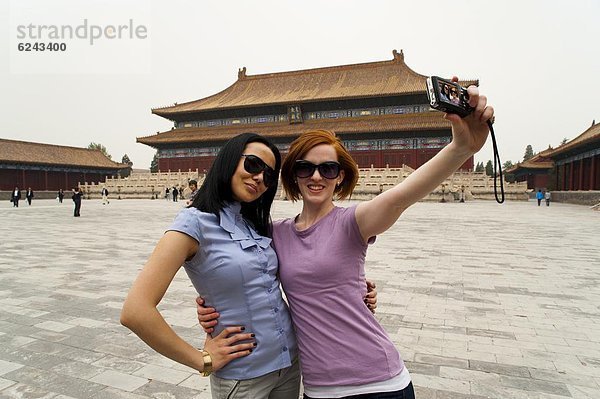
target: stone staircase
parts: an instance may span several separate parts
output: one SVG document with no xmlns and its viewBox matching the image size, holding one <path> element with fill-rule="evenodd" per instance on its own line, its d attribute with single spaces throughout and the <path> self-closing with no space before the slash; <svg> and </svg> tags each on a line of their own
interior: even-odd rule
<svg viewBox="0 0 600 399">
<path fill-rule="evenodd" d="M 164 198 L 167 186 L 171 191 L 174 186 L 179 190 L 183 188 L 182 196 L 188 199 L 190 192 L 188 186 L 188 182 L 193 179 L 198 181 L 198 187 L 202 184 L 205 176 L 196 170 L 183 171 L 179 170 L 175 172 L 171 171 L 154 173 L 143 173 L 135 172 L 127 177 L 107 178 L 105 182 L 91 183 L 84 182 L 79 185 L 84 194 L 86 199 L 94 199 L 101 198 L 101 191 L 102 187 L 106 187 L 109 192 L 109 198 L 114 199 L 140 199 L 145 198 L 149 199 Z"/>
<path fill-rule="evenodd" d="M 465 201 L 478 199 L 489 200 L 494 200 L 494 183 L 493 178 L 488 176 L 483 172 L 457 171 L 448 178 L 427 196 L 422 200 L 427 201 L 449 202 L 460 201 L 462 195 Z M 393 187 L 401 182 L 415 170 L 403 164 L 402 168 L 377 168 L 359 169 L 359 180 L 352 198 L 359 200 L 369 199 Z M 505 181 L 504 185 L 505 199 L 510 200 L 527 200 L 527 186 L 526 182 L 509 183 Z M 498 180 L 498 191 L 500 183 Z"/>
</svg>

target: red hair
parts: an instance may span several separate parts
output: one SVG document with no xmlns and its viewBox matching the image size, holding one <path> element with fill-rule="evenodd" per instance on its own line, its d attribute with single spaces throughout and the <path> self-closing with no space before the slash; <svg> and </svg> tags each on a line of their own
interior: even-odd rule
<svg viewBox="0 0 600 399">
<path fill-rule="evenodd" d="M 300 199 L 300 191 L 294 173 L 294 166 L 296 161 L 301 159 L 313 148 L 319 145 L 331 145 L 335 151 L 342 170 L 344 171 L 344 178 L 339 186 L 335 187 L 334 194 L 339 199 L 345 199 L 351 195 L 357 183 L 359 174 L 357 165 L 338 137 L 332 132 L 327 130 L 314 130 L 303 133 L 295 140 L 291 144 L 290 149 L 282 165 L 281 174 L 283 187 L 289 199 L 295 201 Z"/>
</svg>

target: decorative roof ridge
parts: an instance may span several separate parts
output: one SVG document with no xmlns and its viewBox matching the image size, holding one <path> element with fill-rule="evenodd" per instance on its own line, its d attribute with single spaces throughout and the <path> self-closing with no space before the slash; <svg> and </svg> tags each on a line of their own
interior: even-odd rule
<svg viewBox="0 0 600 399">
<path fill-rule="evenodd" d="M 284 76 L 291 76 L 298 75 L 319 73 L 331 71 L 344 70 L 353 69 L 357 67 L 365 68 L 371 68 L 397 64 L 405 67 L 412 73 L 417 76 L 425 78 L 428 76 L 424 75 L 421 75 L 410 68 L 404 61 L 403 49 L 398 53 L 395 49 L 392 51 L 393 57 L 391 60 L 386 60 L 358 63 L 347 64 L 294 70 L 251 75 L 246 74 L 246 67 L 244 67 L 238 71 L 238 80 L 256 79 L 260 79 Z"/>
</svg>

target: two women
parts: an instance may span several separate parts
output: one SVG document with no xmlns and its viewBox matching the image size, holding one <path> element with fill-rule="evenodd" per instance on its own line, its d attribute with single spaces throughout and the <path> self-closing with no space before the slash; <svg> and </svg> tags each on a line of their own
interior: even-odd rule
<svg viewBox="0 0 600 399">
<path fill-rule="evenodd" d="M 350 195 L 358 178 L 357 166 L 339 140 L 329 131 L 316 131 L 303 134 L 292 145 L 282 167 L 282 181 L 289 198 L 303 201 L 302 211 L 296 217 L 275 223 L 273 227 L 273 243 L 279 259 L 280 278 L 289 303 L 298 341 L 301 367 L 306 398 L 414 398 L 414 393 L 410 377 L 399 354 L 383 329 L 367 310 L 356 306 L 364 293 L 364 261 L 368 245 L 395 223 L 404 210 L 428 194 L 484 145 L 488 134 L 487 121 L 493 118 L 493 108 L 488 106 L 486 98 L 480 95 L 476 87 L 468 87 L 470 105 L 474 108 L 473 113 L 463 118 L 449 113 L 445 116 L 452 124 L 453 140 L 433 158 L 414 172 L 400 184 L 373 199 L 349 208 L 336 207 L 333 201 L 334 196 L 343 199 Z M 212 317 L 201 316 L 212 310 L 199 308 L 201 323 Z"/>
</svg>

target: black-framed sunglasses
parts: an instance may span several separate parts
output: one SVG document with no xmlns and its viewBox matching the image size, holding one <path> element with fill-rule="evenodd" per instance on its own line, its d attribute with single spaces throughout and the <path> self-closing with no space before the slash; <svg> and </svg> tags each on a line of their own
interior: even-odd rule
<svg viewBox="0 0 600 399">
<path fill-rule="evenodd" d="M 278 176 L 274 169 L 267 165 L 259 156 L 242 154 L 242 157 L 244 157 L 244 168 L 248 173 L 253 174 L 259 174 L 263 171 L 263 182 L 266 187 L 271 187 L 277 184 Z"/>
<path fill-rule="evenodd" d="M 330 161 L 324 162 L 317 165 L 305 160 L 296 160 L 294 167 L 294 173 L 296 177 L 301 178 L 305 178 L 313 176 L 314 172 L 318 169 L 320 175 L 327 179 L 334 179 L 338 177 L 340 172 L 340 165 L 338 162 Z"/>
</svg>

